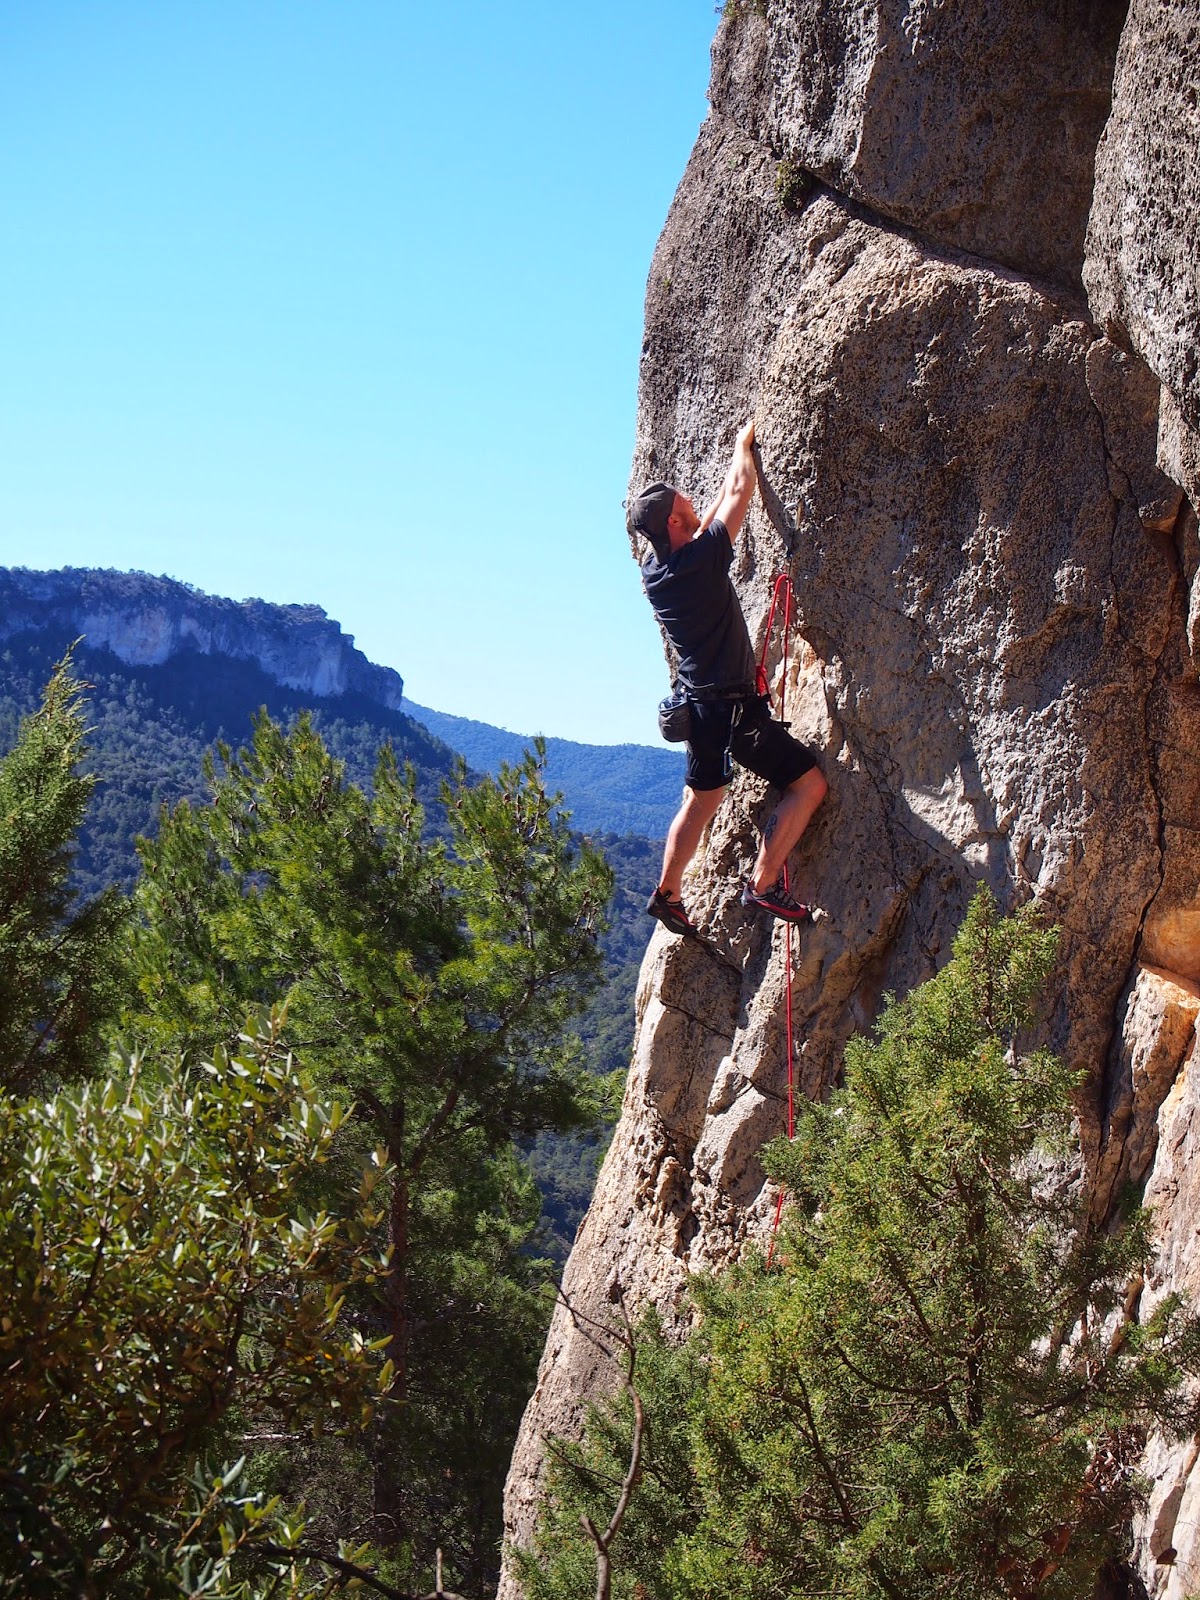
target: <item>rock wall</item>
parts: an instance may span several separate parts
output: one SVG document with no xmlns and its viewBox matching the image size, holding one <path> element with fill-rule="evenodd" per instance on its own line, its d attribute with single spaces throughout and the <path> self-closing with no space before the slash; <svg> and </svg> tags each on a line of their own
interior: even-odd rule
<svg viewBox="0 0 1200 1600">
<path fill-rule="evenodd" d="M 1093 317 L 1118 343 L 1140 356 L 1161 383 L 1158 460 L 1167 473 L 1186 490 L 1192 507 L 1200 505 L 1200 110 L 1200 6 L 1180 0 L 1133 0 L 1120 45 L 1113 89 L 1113 109 L 1098 149 L 1094 199 L 1088 229 L 1084 276 Z M 1190 589 L 1189 630 L 1193 653 L 1200 647 L 1200 589 L 1195 582 L 1198 563 L 1194 520 L 1189 530 L 1185 558 Z"/>
<path fill-rule="evenodd" d="M 833 1081 L 846 1037 L 871 1025 L 885 991 L 904 992 L 937 969 L 978 879 L 1009 904 L 1035 897 L 1065 931 L 1050 1041 L 1089 1074 L 1080 1105 L 1084 1170 L 1099 1215 L 1128 1180 L 1159 1201 L 1160 1257 L 1144 1297 L 1200 1289 L 1192 1149 L 1200 1135 L 1195 1040 L 1200 997 L 1200 692 L 1197 686 L 1197 312 L 1195 254 L 1197 11 L 1177 0 L 1102 3 L 1010 0 L 736 0 L 714 43 L 711 104 L 650 268 L 633 484 L 663 476 L 701 497 L 716 489 L 739 421 L 753 413 L 772 485 L 798 512 L 799 643 L 773 670 L 795 732 L 819 749 L 831 793 L 791 864 L 802 891 L 829 915 L 801 937 L 792 1000 L 803 1090 L 817 1096 Z M 767 1230 L 774 1205 L 757 1153 L 785 1124 L 784 933 L 743 916 L 736 894 L 772 800 L 758 779 L 739 776 L 684 889 L 723 957 L 656 931 L 641 969 L 636 1046 L 621 1121 L 563 1282 L 578 1313 L 604 1319 L 615 1291 L 679 1316 L 691 1272 L 721 1267 Z M 582 1401 L 614 1380 L 585 1327 L 557 1313 L 509 1477 L 506 1531 L 521 1543 L 535 1515 L 545 1434 L 576 1429 Z M 1181 1596 L 1200 1587 L 1198 1452 L 1151 1443 L 1157 1486 L 1138 1549 L 1150 1592 Z M 735 577 L 752 634 L 760 638 L 782 546 L 757 506 L 735 555 Z"/>
<path fill-rule="evenodd" d="M 169 578 L 104 570 L 74 569 L 44 572 L 0 568 L 0 642 L 28 630 L 58 629 L 66 646 L 82 635 L 91 648 L 107 649 L 129 666 L 158 666 L 185 650 L 254 662 L 280 685 L 325 698 L 356 691 L 391 710 L 400 710 L 404 680 L 393 670 L 372 664 L 320 607 L 313 605 L 274 605 L 255 598 L 238 602 L 212 596 Z"/>
</svg>

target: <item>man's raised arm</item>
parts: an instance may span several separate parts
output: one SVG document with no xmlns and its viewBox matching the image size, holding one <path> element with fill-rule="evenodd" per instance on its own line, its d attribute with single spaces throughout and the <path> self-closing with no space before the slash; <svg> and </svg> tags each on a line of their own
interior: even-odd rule
<svg viewBox="0 0 1200 1600">
<path fill-rule="evenodd" d="M 701 520 L 700 531 L 704 530 L 715 520 L 720 520 L 726 528 L 731 539 L 735 539 L 743 524 L 756 482 L 756 476 L 751 450 L 755 433 L 754 422 L 750 419 L 738 434 L 728 470 L 720 492 Z"/>
</svg>

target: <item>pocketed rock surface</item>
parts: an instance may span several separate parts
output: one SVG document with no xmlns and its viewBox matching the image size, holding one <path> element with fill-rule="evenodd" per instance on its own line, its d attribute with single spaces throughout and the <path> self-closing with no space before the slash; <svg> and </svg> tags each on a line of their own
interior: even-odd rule
<svg viewBox="0 0 1200 1600">
<path fill-rule="evenodd" d="M 1200 700 L 1196 671 L 1198 438 L 1181 339 L 1152 338 L 1135 312 L 1153 297 L 1176 308 L 1193 352 L 1200 346 L 1193 250 L 1134 251 L 1128 240 L 1162 225 L 1116 151 L 1119 141 L 1152 143 L 1161 102 L 1137 75 L 1129 29 L 1163 28 L 1169 6 L 1132 5 L 1128 20 L 1104 5 L 1056 7 L 1054 28 L 1025 5 L 773 1 L 730 8 L 715 41 L 712 104 L 667 220 L 649 279 L 632 486 L 663 476 L 705 500 L 717 489 L 740 420 L 754 414 L 770 484 L 797 516 L 797 619 L 786 660 L 774 633 L 767 662 L 793 730 L 818 752 L 831 792 L 791 863 L 794 882 L 827 916 L 797 937 L 792 992 L 799 1089 L 818 1096 L 835 1080 L 845 1039 L 872 1026 L 885 992 L 905 993 L 941 966 L 976 882 L 987 881 L 1005 906 L 1035 899 L 1064 931 L 1047 1041 L 1088 1074 L 1080 1097 L 1081 1171 L 1097 1216 L 1132 1182 L 1156 1201 L 1159 1254 L 1145 1303 L 1175 1289 L 1197 1298 L 1195 1041 L 1200 999 Z M 655 930 L 641 971 L 636 1042 L 621 1122 L 564 1276 L 565 1305 L 556 1315 L 508 1480 L 507 1536 L 525 1543 L 536 1515 L 547 1434 L 577 1431 L 583 1402 L 617 1381 L 586 1323 L 655 1303 L 669 1324 L 685 1317 L 689 1275 L 722 1267 L 768 1234 L 776 1200 L 758 1153 L 786 1125 L 785 934 L 737 902 L 772 800 L 761 780 L 739 775 L 685 884 L 685 900 L 710 932 L 711 950 Z M 1157 1487 L 1137 1537 L 1141 1576 L 1152 1595 L 1182 1596 L 1200 1587 L 1200 1471 L 1194 1446 L 1152 1441 L 1146 1458 Z M 757 501 L 735 552 L 734 575 L 753 638 L 761 644 L 774 579 L 787 565 L 779 535 Z M 1194 195 L 1200 147 L 1194 130 L 1171 145 L 1177 192 Z M 1182 26 L 1171 35 L 1195 78 L 1200 45 Z"/>
</svg>

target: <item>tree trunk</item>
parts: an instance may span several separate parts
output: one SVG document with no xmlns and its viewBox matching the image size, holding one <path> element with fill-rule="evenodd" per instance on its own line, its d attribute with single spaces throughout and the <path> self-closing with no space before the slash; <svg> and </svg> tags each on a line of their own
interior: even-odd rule
<svg viewBox="0 0 1200 1600">
<path fill-rule="evenodd" d="M 388 1398 L 402 1404 L 408 1393 L 408 1261 L 410 1205 L 410 1183 L 403 1157 L 404 1108 L 402 1103 L 391 1110 L 387 1145 L 389 1162 L 394 1169 L 389 1215 L 389 1241 L 392 1249 L 391 1268 L 384 1287 L 384 1310 L 387 1329 L 392 1337 L 385 1351 L 395 1370 Z M 377 1525 L 376 1540 L 383 1545 L 397 1542 L 404 1537 L 404 1521 L 401 1510 L 401 1477 L 388 1442 L 386 1426 L 377 1426 L 372 1454 L 374 1467 L 373 1502 Z"/>
<path fill-rule="evenodd" d="M 408 1338 L 407 1265 L 410 1197 L 408 1176 L 398 1169 L 394 1179 L 390 1211 L 390 1241 L 392 1248 L 391 1268 L 386 1287 L 386 1300 L 388 1323 L 391 1339 L 386 1353 L 394 1365 L 395 1374 L 390 1397 L 401 1402 L 407 1397 Z"/>
</svg>

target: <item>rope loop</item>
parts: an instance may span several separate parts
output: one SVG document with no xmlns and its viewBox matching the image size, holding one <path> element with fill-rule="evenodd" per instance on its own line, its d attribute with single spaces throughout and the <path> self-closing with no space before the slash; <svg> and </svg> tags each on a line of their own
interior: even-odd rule
<svg viewBox="0 0 1200 1600">
<path fill-rule="evenodd" d="M 785 570 L 776 577 L 767 617 L 762 648 L 756 671 L 756 690 L 761 696 L 769 693 L 766 665 L 773 623 L 782 597 L 783 601 L 783 624 L 782 659 L 786 662 L 788 655 L 794 591 L 789 574 Z M 786 673 L 780 699 L 780 713 L 783 717 L 786 692 Z"/>
</svg>

